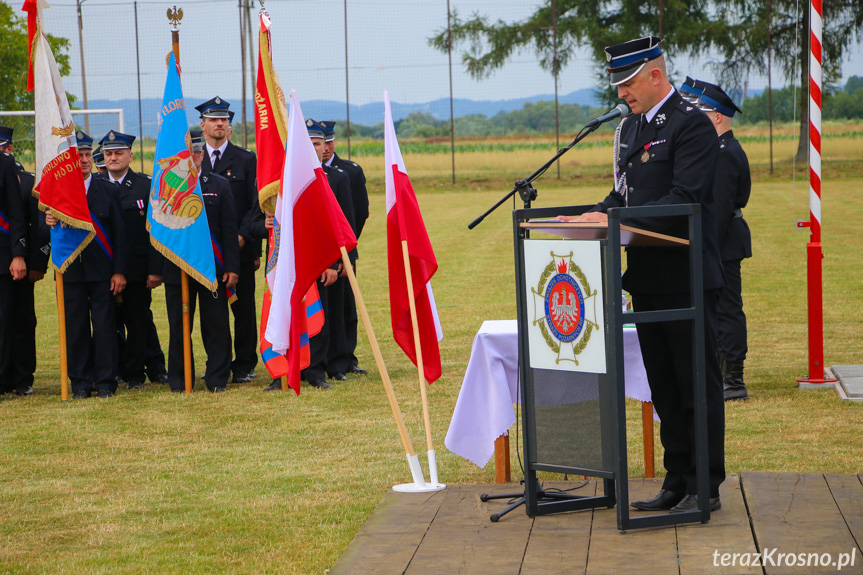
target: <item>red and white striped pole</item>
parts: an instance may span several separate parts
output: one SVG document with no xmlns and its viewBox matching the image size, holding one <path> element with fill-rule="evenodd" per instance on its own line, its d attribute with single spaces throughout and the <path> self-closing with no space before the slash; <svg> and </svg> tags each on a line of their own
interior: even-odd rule
<svg viewBox="0 0 863 575">
<path fill-rule="evenodd" d="M 810 222 L 800 222 L 800 227 L 810 227 L 810 239 L 807 248 L 809 351 L 809 366 L 808 375 L 797 380 L 802 384 L 827 384 L 835 380 L 825 380 L 823 342 L 822 254 L 821 245 L 821 163 L 822 49 L 822 0 L 810 0 L 810 85 L 809 116 L 810 120 L 809 139 L 810 193 Z"/>
</svg>

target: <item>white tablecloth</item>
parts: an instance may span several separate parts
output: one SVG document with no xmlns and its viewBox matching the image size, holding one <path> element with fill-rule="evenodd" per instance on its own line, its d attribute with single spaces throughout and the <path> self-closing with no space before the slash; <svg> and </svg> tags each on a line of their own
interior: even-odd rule
<svg viewBox="0 0 863 575">
<path fill-rule="evenodd" d="M 509 430 L 516 421 L 513 405 L 520 402 L 517 388 L 518 350 L 517 321 L 513 320 L 484 321 L 474 340 L 470 359 L 445 441 L 446 448 L 483 468 L 494 454 L 494 441 Z M 635 328 L 624 328 L 625 393 L 628 397 L 644 402 L 652 401 Z"/>
</svg>

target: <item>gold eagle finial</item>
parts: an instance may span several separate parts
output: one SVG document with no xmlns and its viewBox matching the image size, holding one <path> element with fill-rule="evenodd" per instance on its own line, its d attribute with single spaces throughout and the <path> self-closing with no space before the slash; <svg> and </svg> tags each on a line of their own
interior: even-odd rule
<svg viewBox="0 0 863 575">
<path fill-rule="evenodd" d="M 180 24 L 183 17 L 183 12 L 182 8 L 178 8 L 174 5 L 173 8 L 169 8 L 167 11 L 167 16 L 170 22 L 174 29 L 177 29 Z"/>
</svg>

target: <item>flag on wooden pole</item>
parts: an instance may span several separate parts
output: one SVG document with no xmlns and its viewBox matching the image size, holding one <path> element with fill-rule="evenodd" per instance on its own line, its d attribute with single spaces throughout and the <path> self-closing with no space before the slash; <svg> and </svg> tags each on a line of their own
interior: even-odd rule
<svg viewBox="0 0 863 575">
<path fill-rule="evenodd" d="M 425 379 L 431 384 L 442 375 L 439 342 L 443 337 L 430 281 L 438 266 L 423 220 L 418 203 L 403 161 L 393 123 L 388 92 L 385 92 L 385 136 L 387 239 L 391 318 L 394 339 L 416 366 L 417 360 L 402 250 L 402 241 L 407 242 Z"/>
<path fill-rule="evenodd" d="M 300 341 L 304 328 L 300 319 L 306 313 L 301 307 L 303 297 L 323 271 L 340 259 L 341 247 L 351 251 L 356 245 L 356 238 L 333 194 L 308 135 L 297 94 L 291 92 L 285 160 L 280 192 L 277 198 L 273 231 L 275 249 L 268 262 L 272 269 L 267 278 L 272 298 L 265 335 L 275 353 L 288 353 L 290 386 L 299 394 L 300 388 Z"/>
</svg>

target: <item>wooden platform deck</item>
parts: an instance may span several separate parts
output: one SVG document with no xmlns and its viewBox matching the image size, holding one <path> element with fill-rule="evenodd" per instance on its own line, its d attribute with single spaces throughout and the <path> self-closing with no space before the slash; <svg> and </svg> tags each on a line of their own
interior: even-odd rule
<svg viewBox="0 0 863 575">
<path fill-rule="evenodd" d="M 728 477 L 721 489 L 722 509 L 712 515 L 711 523 L 618 532 L 614 509 L 600 509 L 529 518 L 521 507 L 493 524 L 488 517 L 506 505 L 504 500 L 480 502 L 480 494 L 519 491 L 519 485 L 453 486 L 433 494 L 388 493 L 329 573 L 335 575 L 522 574 L 526 575 L 621 574 L 783 574 L 850 573 L 863 574 L 863 475 L 748 472 Z M 650 497 L 658 491 L 662 480 L 630 480 L 631 499 Z M 572 488 L 576 483 L 546 482 L 545 487 Z M 591 483 L 574 493 L 596 492 L 596 483 Z"/>
</svg>

